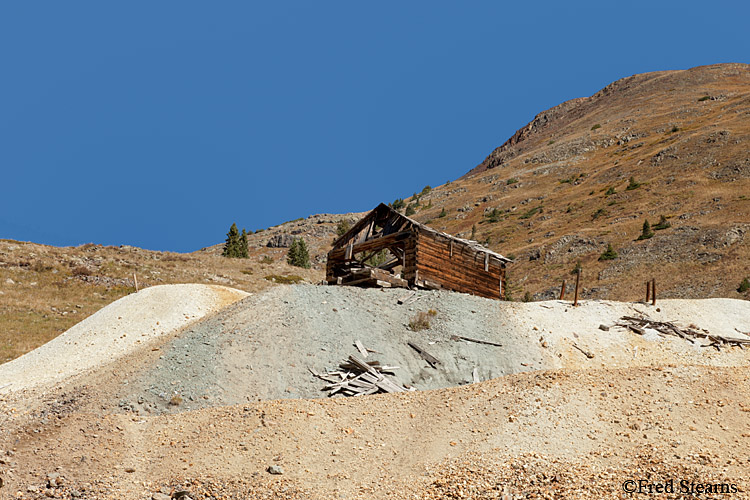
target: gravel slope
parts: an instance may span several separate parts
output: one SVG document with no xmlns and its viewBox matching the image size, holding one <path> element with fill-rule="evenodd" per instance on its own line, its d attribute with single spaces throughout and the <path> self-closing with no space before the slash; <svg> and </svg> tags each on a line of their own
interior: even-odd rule
<svg viewBox="0 0 750 500">
<path fill-rule="evenodd" d="M 474 368 L 481 380 L 535 370 L 611 368 L 660 365 L 672 363 L 717 366 L 744 366 L 750 364 L 750 351 L 733 348 L 719 352 L 675 338 L 662 338 L 652 331 L 643 337 L 613 325 L 624 315 L 643 313 L 655 319 L 675 321 L 683 327 L 692 324 L 716 334 L 741 337 L 733 328 L 750 332 L 750 302 L 730 299 L 683 300 L 662 300 L 656 309 L 650 305 L 604 301 L 583 301 L 577 309 L 562 301 L 526 303 L 500 302 L 457 293 L 419 291 L 417 301 L 398 306 L 397 301 L 406 291 L 301 285 L 277 287 L 250 297 L 197 324 L 162 346 L 159 358 L 145 364 L 113 398 L 120 406 L 147 413 L 176 412 L 219 405 L 231 405 L 267 399 L 318 398 L 327 395 L 320 389 L 326 384 L 310 374 L 308 366 L 320 371 L 336 368 L 339 362 L 357 351 L 353 344 L 358 339 L 368 348 L 379 352 L 368 357 L 398 367 L 395 378 L 422 391 L 472 383 Z M 430 329 L 414 332 L 407 325 L 416 313 L 436 310 Z M 415 342 L 442 361 L 436 369 L 429 366 L 406 342 Z M 450 339 L 454 334 L 500 343 L 500 347 Z M 167 404 L 176 394 L 184 401 L 179 405 Z M 587 359 L 574 345 L 595 355 Z M 608 332 L 598 329 L 601 324 L 613 326 Z"/>
<path fill-rule="evenodd" d="M 213 313 L 249 295 L 242 291 L 215 285 L 180 284 L 149 287 L 116 301 L 87 318 L 43 346 L 10 362 L 0 365 L 0 394 L 46 386 L 80 374 L 88 370 L 100 367 L 125 356 L 155 339 L 178 330 Z"/>
</svg>

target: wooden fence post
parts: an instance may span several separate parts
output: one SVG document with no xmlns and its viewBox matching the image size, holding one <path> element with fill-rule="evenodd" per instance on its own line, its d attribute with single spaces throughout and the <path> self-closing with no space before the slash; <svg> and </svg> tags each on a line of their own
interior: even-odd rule
<svg viewBox="0 0 750 500">
<path fill-rule="evenodd" d="M 136 273 L 133 274 L 135 289 L 137 294 L 138 290 L 138 285 Z"/>
<path fill-rule="evenodd" d="M 566 280 L 563 280 L 562 282 L 559 300 L 564 300 L 565 291 L 566 287 Z"/>
<path fill-rule="evenodd" d="M 655 279 L 652 279 L 651 290 L 652 307 L 656 305 L 656 283 Z"/>
<path fill-rule="evenodd" d="M 646 297 L 645 302 L 648 303 L 650 299 L 651 289 L 651 281 L 647 281 L 646 284 Z"/>
<path fill-rule="evenodd" d="M 577 273 L 576 276 L 576 280 L 574 296 L 574 301 L 573 305 L 574 307 L 578 305 L 579 288 L 579 284 L 581 275 L 581 269 L 579 268 Z"/>
</svg>

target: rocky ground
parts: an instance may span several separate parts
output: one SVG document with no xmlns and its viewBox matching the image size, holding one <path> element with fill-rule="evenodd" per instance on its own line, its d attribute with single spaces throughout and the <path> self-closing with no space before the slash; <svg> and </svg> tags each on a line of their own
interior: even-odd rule
<svg viewBox="0 0 750 500">
<path fill-rule="evenodd" d="M 661 301 L 656 308 L 644 304 L 586 301 L 576 309 L 561 301 L 511 304 L 446 292 L 420 292 L 414 302 L 398 305 L 404 291 L 301 285 L 282 286 L 251 296 L 175 334 L 166 334 L 132 347 L 129 355 L 43 390 L 14 391 L 0 396 L 0 473 L 3 498 L 178 498 L 184 493 L 192 499 L 263 498 L 631 498 L 622 488 L 627 480 L 736 486 L 735 498 L 748 498 L 750 462 L 750 388 L 747 350 L 699 348 L 680 338 L 663 338 L 650 331 L 643 337 L 613 326 L 621 314 L 635 312 L 736 337 L 750 330 L 748 303 L 731 299 Z M 370 355 L 400 366 L 396 376 L 419 391 L 352 398 L 325 398 L 307 366 L 325 369 L 356 350 L 351 344 L 356 338 L 380 353 Z M 403 343 L 416 339 L 444 363 L 432 369 Z M 431 308 L 437 311 L 430 329 L 414 332 L 407 325 L 414 314 Z M 501 347 L 451 340 L 454 333 L 501 342 Z M 470 384 L 472 368 L 479 366 L 482 382 Z M 574 343 L 594 356 L 589 358 L 573 347 Z M 679 491 L 663 498 L 681 498 Z"/>
</svg>

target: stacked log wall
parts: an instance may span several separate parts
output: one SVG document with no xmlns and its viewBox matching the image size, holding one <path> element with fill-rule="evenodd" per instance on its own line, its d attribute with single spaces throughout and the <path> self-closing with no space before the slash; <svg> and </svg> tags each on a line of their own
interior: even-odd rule
<svg viewBox="0 0 750 500">
<path fill-rule="evenodd" d="M 419 234 L 416 244 L 416 267 L 419 281 L 428 280 L 439 284 L 444 288 L 494 299 L 501 299 L 501 279 L 503 291 L 505 289 L 504 274 L 504 267 L 494 259 L 489 259 L 487 272 L 485 269 L 485 254 L 481 252 L 476 252 L 462 245 L 454 243 L 451 256 L 451 244 L 450 240 L 437 239 L 428 234 Z"/>
</svg>

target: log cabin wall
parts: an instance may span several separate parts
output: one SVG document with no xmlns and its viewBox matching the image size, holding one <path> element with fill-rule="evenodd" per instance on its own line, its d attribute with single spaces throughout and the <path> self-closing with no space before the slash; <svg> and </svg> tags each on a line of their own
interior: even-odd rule
<svg viewBox="0 0 750 500">
<path fill-rule="evenodd" d="M 416 279 L 422 282 L 426 280 L 436 283 L 447 289 L 495 299 L 503 298 L 505 289 L 505 267 L 494 258 L 487 258 L 485 253 L 477 251 L 444 237 L 425 232 L 419 232 L 416 239 L 414 257 L 415 261 L 414 266 L 417 275 Z M 414 283 L 414 276 L 409 276 L 408 264 L 406 278 L 410 283 Z M 410 254 L 407 247 L 407 263 Z M 487 265 L 485 272 L 485 261 Z"/>
</svg>

